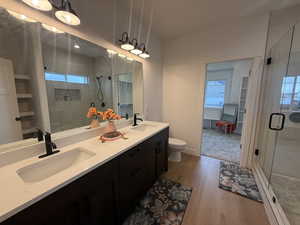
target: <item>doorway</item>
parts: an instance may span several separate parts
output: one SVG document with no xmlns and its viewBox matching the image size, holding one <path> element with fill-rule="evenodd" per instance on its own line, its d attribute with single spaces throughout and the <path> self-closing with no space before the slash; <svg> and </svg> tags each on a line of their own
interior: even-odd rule
<svg viewBox="0 0 300 225">
<path fill-rule="evenodd" d="M 206 83 L 205 88 L 203 121 L 202 140 L 202 149 L 201 154 L 209 157 L 240 163 L 241 147 L 241 140 L 246 110 L 245 111 L 248 86 L 248 82 L 253 62 L 253 59 L 244 59 L 242 60 L 227 61 L 207 64 L 206 71 Z"/>
</svg>

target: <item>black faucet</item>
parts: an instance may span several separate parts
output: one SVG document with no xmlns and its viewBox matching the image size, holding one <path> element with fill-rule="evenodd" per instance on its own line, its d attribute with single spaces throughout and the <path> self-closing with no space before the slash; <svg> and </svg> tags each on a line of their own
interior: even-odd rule
<svg viewBox="0 0 300 225">
<path fill-rule="evenodd" d="M 57 148 L 56 144 L 52 142 L 51 137 L 51 133 L 47 132 L 45 134 L 45 140 L 46 154 L 39 156 L 39 158 L 43 158 L 54 154 L 59 152 L 59 150 L 54 151 L 52 150 Z"/>
<path fill-rule="evenodd" d="M 137 123 L 138 119 L 139 121 L 143 121 L 143 119 L 137 117 L 138 114 L 139 116 L 139 113 L 135 113 L 134 116 L 134 121 L 133 126 L 137 126 L 138 125 Z"/>
<path fill-rule="evenodd" d="M 40 129 L 37 129 L 36 136 L 38 140 L 38 142 L 40 142 L 44 140 L 43 133 L 44 132 Z"/>
</svg>

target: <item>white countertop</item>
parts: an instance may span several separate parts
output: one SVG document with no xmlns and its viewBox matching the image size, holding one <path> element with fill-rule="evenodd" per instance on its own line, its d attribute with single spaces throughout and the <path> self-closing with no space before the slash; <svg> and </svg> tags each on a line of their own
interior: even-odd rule
<svg viewBox="0 0 300 225">
<path fill-rule="evenodd" d="M 111 142 L 101 143 L 98 136 L 86 140 L 78 143 L 66 146 L 63 148 L 58 148 L 61 152 L 52 156 L 49 156 L 43 159 L 36 157 L 29 158 L 0 168 L 0 217 L 0 222 L 1 222 L 31 205 L 54 192 L 64 186 L 110 160 L 123 153 L 169 126 L 169 124 L 156 122 L 145 121 L 146 129 L 135 129 L 130 126 L 120 129 L 128 138 L 127 140 L 121 139 Z M 83 148 L 96 154 L 96 155 L 86 160 L 81 162 L 75 166 L 66 169 L 42 181 L 33 183 L 25 183 L 19 176 L 16 171 L 24 167 L 60 154 L 75 148 Z"/>
</svg>

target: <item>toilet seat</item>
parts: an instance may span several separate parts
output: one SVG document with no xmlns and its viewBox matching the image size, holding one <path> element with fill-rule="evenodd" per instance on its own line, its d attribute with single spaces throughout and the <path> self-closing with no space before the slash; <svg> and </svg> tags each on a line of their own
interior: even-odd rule
<svg viewBox="0 0 300 225">
<path fill-rule="evenodd" d="M 173 138 L 169 138 L 169 143 L 170 147 L 177 148 L 182 148 L 186 146 L 186 142 L 178 139 Z"/>
</svg>

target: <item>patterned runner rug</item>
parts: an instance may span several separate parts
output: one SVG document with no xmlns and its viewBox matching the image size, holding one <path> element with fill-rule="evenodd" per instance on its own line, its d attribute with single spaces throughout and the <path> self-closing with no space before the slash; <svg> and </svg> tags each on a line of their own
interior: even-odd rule
<svg viewBox="0 0 300 225">
<path fill-rule="evenodd" d="M 250 169 L 242 168 L 237 164 L 235 163 L 225 161 L 221 161 L 220 164 L 219 183 L 219 187 L 222 189 L 236 193 L 240 195 L 259 202 L 262 202 L 262 199 L 255 181 L 255 179 L 251 170 Z"/>
<path fill-rule="evenodd" d="M 178 183 L 165 179 L 159 179 L 147 193 L 145 197 L 141 200 L 139 204 L 136 208 L 134 213 L 130 216 L 127 219 L 123 225 L 181 225 L 184 215 L 186 209 L 192 192 L 192 188 L 186 187 Z"/>
</svg>

